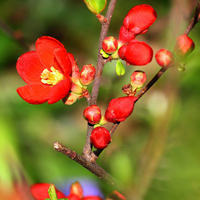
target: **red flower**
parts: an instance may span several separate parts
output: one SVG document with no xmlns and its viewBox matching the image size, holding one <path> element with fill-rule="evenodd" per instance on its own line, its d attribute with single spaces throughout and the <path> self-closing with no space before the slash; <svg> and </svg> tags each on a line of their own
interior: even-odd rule
<svg viewBox="0 0 200 200">
<path fill-rule="evenodd" d="M 96 69 L 95 68 L 92 64 L 87 64 L 89 65 L 83 65 L 83 66 L 80 72 L 80 82 L 84 85 L 89 85 L 94 79 Z"/>
<path fill-rule="evenodd" d="M 70 78 L 72 70 L 72 65 L 74 62 L 74 58 L 72 54 L 68 53 L 62 44 L 57 40 L 51 37 L 43 36 L 36 41 L 36 51 L 31 51 L 26 53 L 19 57 L 17 64 L 17 70 L 19 74 L 22 78 L 28 85 L 26 85 L 17 89 L 18 94 L 27 102 L 33 104 L 40 104 L 48 101 L 49 105 L 63 99 L 67 95 L 70 90 L 71 84 Z"/>
<path fill-rule="evenodd" d="M 98 149 L 102 149 L 106 148 L 111 141 L 111 137 L 109 131 L 103 127 L 98 127 L 94 129 L 93 130 L 91 134 L 90 139 L 90 140 L 93 146 Z"/>
<path fill-rule="evenodd" d="M 77 195 L 72 193 L 66 197 L 68 200 L 81 200 L 83 198 L 81 198 Z"/>
<path fill-rule="evenodd" d="M 124 19 L 123 24 L 123 25 L 120 30 L 119 39 L 120 42 L 123 43 L 129 42 L 130 40 L 135 38 L 136 35 L 145 33 L 152 24 L 153 24 L 157 17 L 157 14 L 155 10 L 149 5 L 143 4 L 144 5 L 139 5 L 132 8 L 128 13 Z"/>
<path fill-rule="evenodd" d="M 110 37 L 106 37 L 103 41 L 102 45 L 102 49 L 108 54 L 112 54 L 116 51 L 118 47 L 118 43 L 116 38 L 112 36 L 108 36 Z"/>
<path fill-rule="evenodd" d="M 105 117 L 107 121 L 114 123 L 121 122 L 125 120 L 128 116 L 130 116 L 132 112 L 134 107 L 134 103 L 137 99 L 136 97 L 132 96 L 129 96 L 125 97 L 121 97 L 116 99 L 112 99 L 110 102 L 108 107 L 105 113 Z"/>
<path fill-rule="evenodd" d="M 118 53 L 121 59 L 125 60 L 128 64 L 135 65 L 139 65 L 137 66 L 144 65 L 145 65 L 152 61 L 153 52 L 152 48 L 147 44 L 144 42 L 140 42 L 134 39 L 135 40 L 132 40 L 128 43 L 124 45 L 119 49 Z"/>
<path fill-rule="evenodd" d="M 33 185 L 32 185 L 30 189 L 31 193 L 35 200 L 45 200 L 46 198 L 50 198 L 48 192 L 48 190 L 50 186 L 50 184 L 46 183 L 38 183 Z M 65 198 L 65 195 L 60 191 L 55 188 L 57 196 L 58 199 Z"/>
</svg>

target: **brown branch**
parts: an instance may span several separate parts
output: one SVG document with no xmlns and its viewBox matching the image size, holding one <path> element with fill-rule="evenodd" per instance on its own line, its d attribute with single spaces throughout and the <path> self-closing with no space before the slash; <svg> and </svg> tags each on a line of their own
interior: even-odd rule
<svg viewBox="0 0 200 200">
<path fill-rule="evenodd" d="M 138 98 L 135 102 L 135 103 L 149 90 L 152 86 L 164 73 L 165 72 L 166 72 L 168 68 L 166 68 L 162 67 L 159 71 L 152 79 L 145 87 L 141 90 L 140 91 L 136 96 Z"/>
<path fill-rule="evenodd" d="M 102 47 L 102 43 L 105 37 L 107 36 L 108 30 L 112 16 L 117 0 L 111 0 L 105 17 L 107 20 L 106 22 L 102 24 L 102 27 L 100 35 L 99 44 L 98 56 L 97 63 L 96 71 L 94 80 L 93 84 L 92 93 L 91 93 L 89 105 L 97 104 L 96 103 L 100 85 L 101 79 L 102 74 L 104 65 L 106 64 L 106 59 L 105 61 L 100 53 L 100 51 Z M 93 129 L 93 126 L 92 126 L 88 124 L 88 126 L 86 140 L 83 150 L 83 155 L 84 157 L 89 159 L 89 158 L 92 154 L 92 152 L 90 142 L 90 136 Z"/>
<path fill-rule="evenodd" d="M 200 19 L 200 0 L 197 5 L 196 10 L 193 17 L 190 22 L 190 23 L 187 28 L 186 27 L 185 34 L 187 34 L 187 36 L 190 32 L 199 21 Z"/>
<path fill-rule="evenodd" d="M 54 149 L 59 152 L 67 156 L 71 159 L 75 161 L 87 169 L 99 178 L 104 181 L 108 184 L 112 186 L 120 192 L 125 192 L 125 190 L 121 184 L 109 174 L 94 161 L 89 161 L 85 158 L 81 156 L 75 152 L 61 144 L 62 143 L 55 142 L 54 145 Z"/>
</svg>

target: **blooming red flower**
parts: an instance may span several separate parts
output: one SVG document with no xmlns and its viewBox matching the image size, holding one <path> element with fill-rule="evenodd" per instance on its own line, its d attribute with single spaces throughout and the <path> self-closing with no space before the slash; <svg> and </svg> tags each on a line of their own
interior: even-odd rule
<svg viewBox="0 0 200 200">
<path fill-rule="evenodd" d="M 128 116 L 130 116 L 133 110 L 135 101 L 137 100 L 137 98 L 133 96 L 128 96 L 126 97 L 122 97 L 114 99 L 111 100 L 107 109 L 105 113 L 105 119 L 108 121 L 113 123 L 120 122 L 124 121 Z"/>
<path fill-rule="evenodd" d="M 91 132 L 90 140 L 93 146 L 98 149 L 102 149 L 106 148 L 111 141 L 111 137 L 109 131 L 103 127 L 95 127 L 97 128 L 93 129 L 92 134 Z"/>
<path fill-rule="evenodd" d="M 152 24 L 153 24 L 157 17 L 157 13 L 156 12 L 150 5 L 142 4 L 143 5 L 138 5 L 134 7 L 130 10 L 126 16 L 123 21 L 123 25 L 120 30 L 119 39 L 120 43 L 126 43 L 135 38 L 136 35 L 145 33 Z"/>
<path fill-rule="evenodd" d="M 74 58 L 72 54 L 68 53 L 63 45 L 57 40 L 51 37 L 44 36 L 39 38 L 36 42 L 36 51 L 31 51 L 26 53 L 19 57 L 16 67 L 19 74 L 22 78 L 28 85 L 26 85 L 17 89 L 18 94 L 27 102 L 33 104 L 40 104 L 48 101 L 49 105 L 63 99 L 67 95 L 70 90 L 71 84 L 70 78 L 72 70 L 72 65 L 74 62 Z"/>
<path fill-rule="evenodd" d="M 135 65 L 139 65 L 137 66 L 144 65 L 145 65 L 152 61 L 153 52 L 152 48 L 147 44 L 144 42 L 140 42 L 134 39 L 122 46 L 120 48 L 118 52 L 119 55 L 121 59 L 125 60 L 128 64 Z"/>
<path fill-rule="evenodd" d="M 50 186 L 50 184 L 46 183 L 38 183 L 33 185 L 32 185 L 30 189 L 31 193 L 35 200 L 45 200 L 46 198 L 50 198 L 48 192 L 48 190 Z M 60 191 L 55 188 L 57 196 L 58 199 L 65 198 L 65 195 Z"/>
<path fill-rule="evenodd" d="M 91 124 L 95 124 L 99 123 L 99 122 L 101 119 L 101 112 L 100 108 L 96 105 L 92 105 L 90 106 L 89 106 L 84 110 L 83 115 L 86 120 Z"/>
</svg>

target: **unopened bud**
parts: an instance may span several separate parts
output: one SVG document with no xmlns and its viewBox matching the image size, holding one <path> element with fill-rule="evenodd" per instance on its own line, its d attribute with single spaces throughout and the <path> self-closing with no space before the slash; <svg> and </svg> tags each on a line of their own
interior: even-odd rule
<svg viewBox="0 0 200 200">
<path fill-rule="evenodd" d="M 124 121 L 128 116 L 130 116 L 133 110 L 135 101 L 137 100 L 137 98 L 133 96 L 125 96 L 127 97 L 122 97 L 114 99 L 111 100 L 105 113 L 105 119 L 110 122 L 115 123 Z"/>
<path fill-rule="evenodd" d="M 81 95 L 80 94 L 76 94 L 76 93 L 71 92 L 66 96 L 67 97 L 63 99 L 63 102 L 67 105 L 71 105 L 76 102 Z"/>
<path fill-rule="evenodd" d="M 79 182 L 78 181 L 74 183 L 70 186 L 70 194 L 75 194 L 82 199 L 83 197 L 83 190 Z"/>
<path fill-rule="evenodd" d="M 88 64 L 90 65 L 84 65 L 81 71 L 80 72 L 80 82 L 84 85 L 88 85 L 93 81 L 95 74 L 96 69 L 95 68 L 92 64 Z"/>
<path fill-rule="evenodd" d="M 195 46 L 195 45 L 192 39 L 190 38 L 185 34 L 181 35 L 177 38 L 176 44 L 174 48 L 174 52 L 175 56 L 179 59 L 183 59 L 185 58 L 194 50 Z"/>
<path fill-rule="evenodd" d="M 145 72 L 138 70 L 136 71 L 134 71 L 131 76 L 131 84 L 133 88 L 133 90 L 138 89 L 136 88 L 141 88 L 144 84 L 146 81 L 146 79 L 147 77 Z"/>
<path fill-rule="evenodd" d="M 98 149 L 102 149 L 106 148 L 111 141 L 111 137 L 109 131 L 103 127 L 98 127 L 94 129 L 93 130 L 91 134 L 90 139 L 90 140 L 93 146 Z"/>
<path fill-rule="evenodd" d="M 102 45 L 102 49 L 108 54 L 112 54 L 116 51 L 118 47 L 118 43 L 116 38 L 112 36 L 108 36 L 110 37 L 106 37 L 103 41 Z"/>
<path fill-rule="evenodd" d="M 99 123 L 99 122 L 101 119 L 101 112 L 100 108 L 96 105 L 92 105 L 88 107 L 84 110 L 83 115 L 86 120 L 91 124 L 95 124 Z"/>
<path fill-rule="evenodd" d="M 172 65 L 174 61 L 174 57 L 172 53 L 166 49 L 161 49 L 156 53 L 155 57 L 158 64 L 162 67 L 167 67 L 167 68 L 172 66 Z"/>
</svg>

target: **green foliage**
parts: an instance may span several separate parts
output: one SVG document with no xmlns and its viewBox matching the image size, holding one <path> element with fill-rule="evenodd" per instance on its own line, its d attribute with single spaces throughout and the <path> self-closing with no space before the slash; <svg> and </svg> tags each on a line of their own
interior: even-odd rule
<svg viewBox="0 0 200 200">
<path fill-rule="evenodd" d="M 89 10 L 95 14 L 99 14 L 105 9 L 107 2 L 107 0 L 84 0 L 84 1 L 86 4 Z"/>
</svg>

